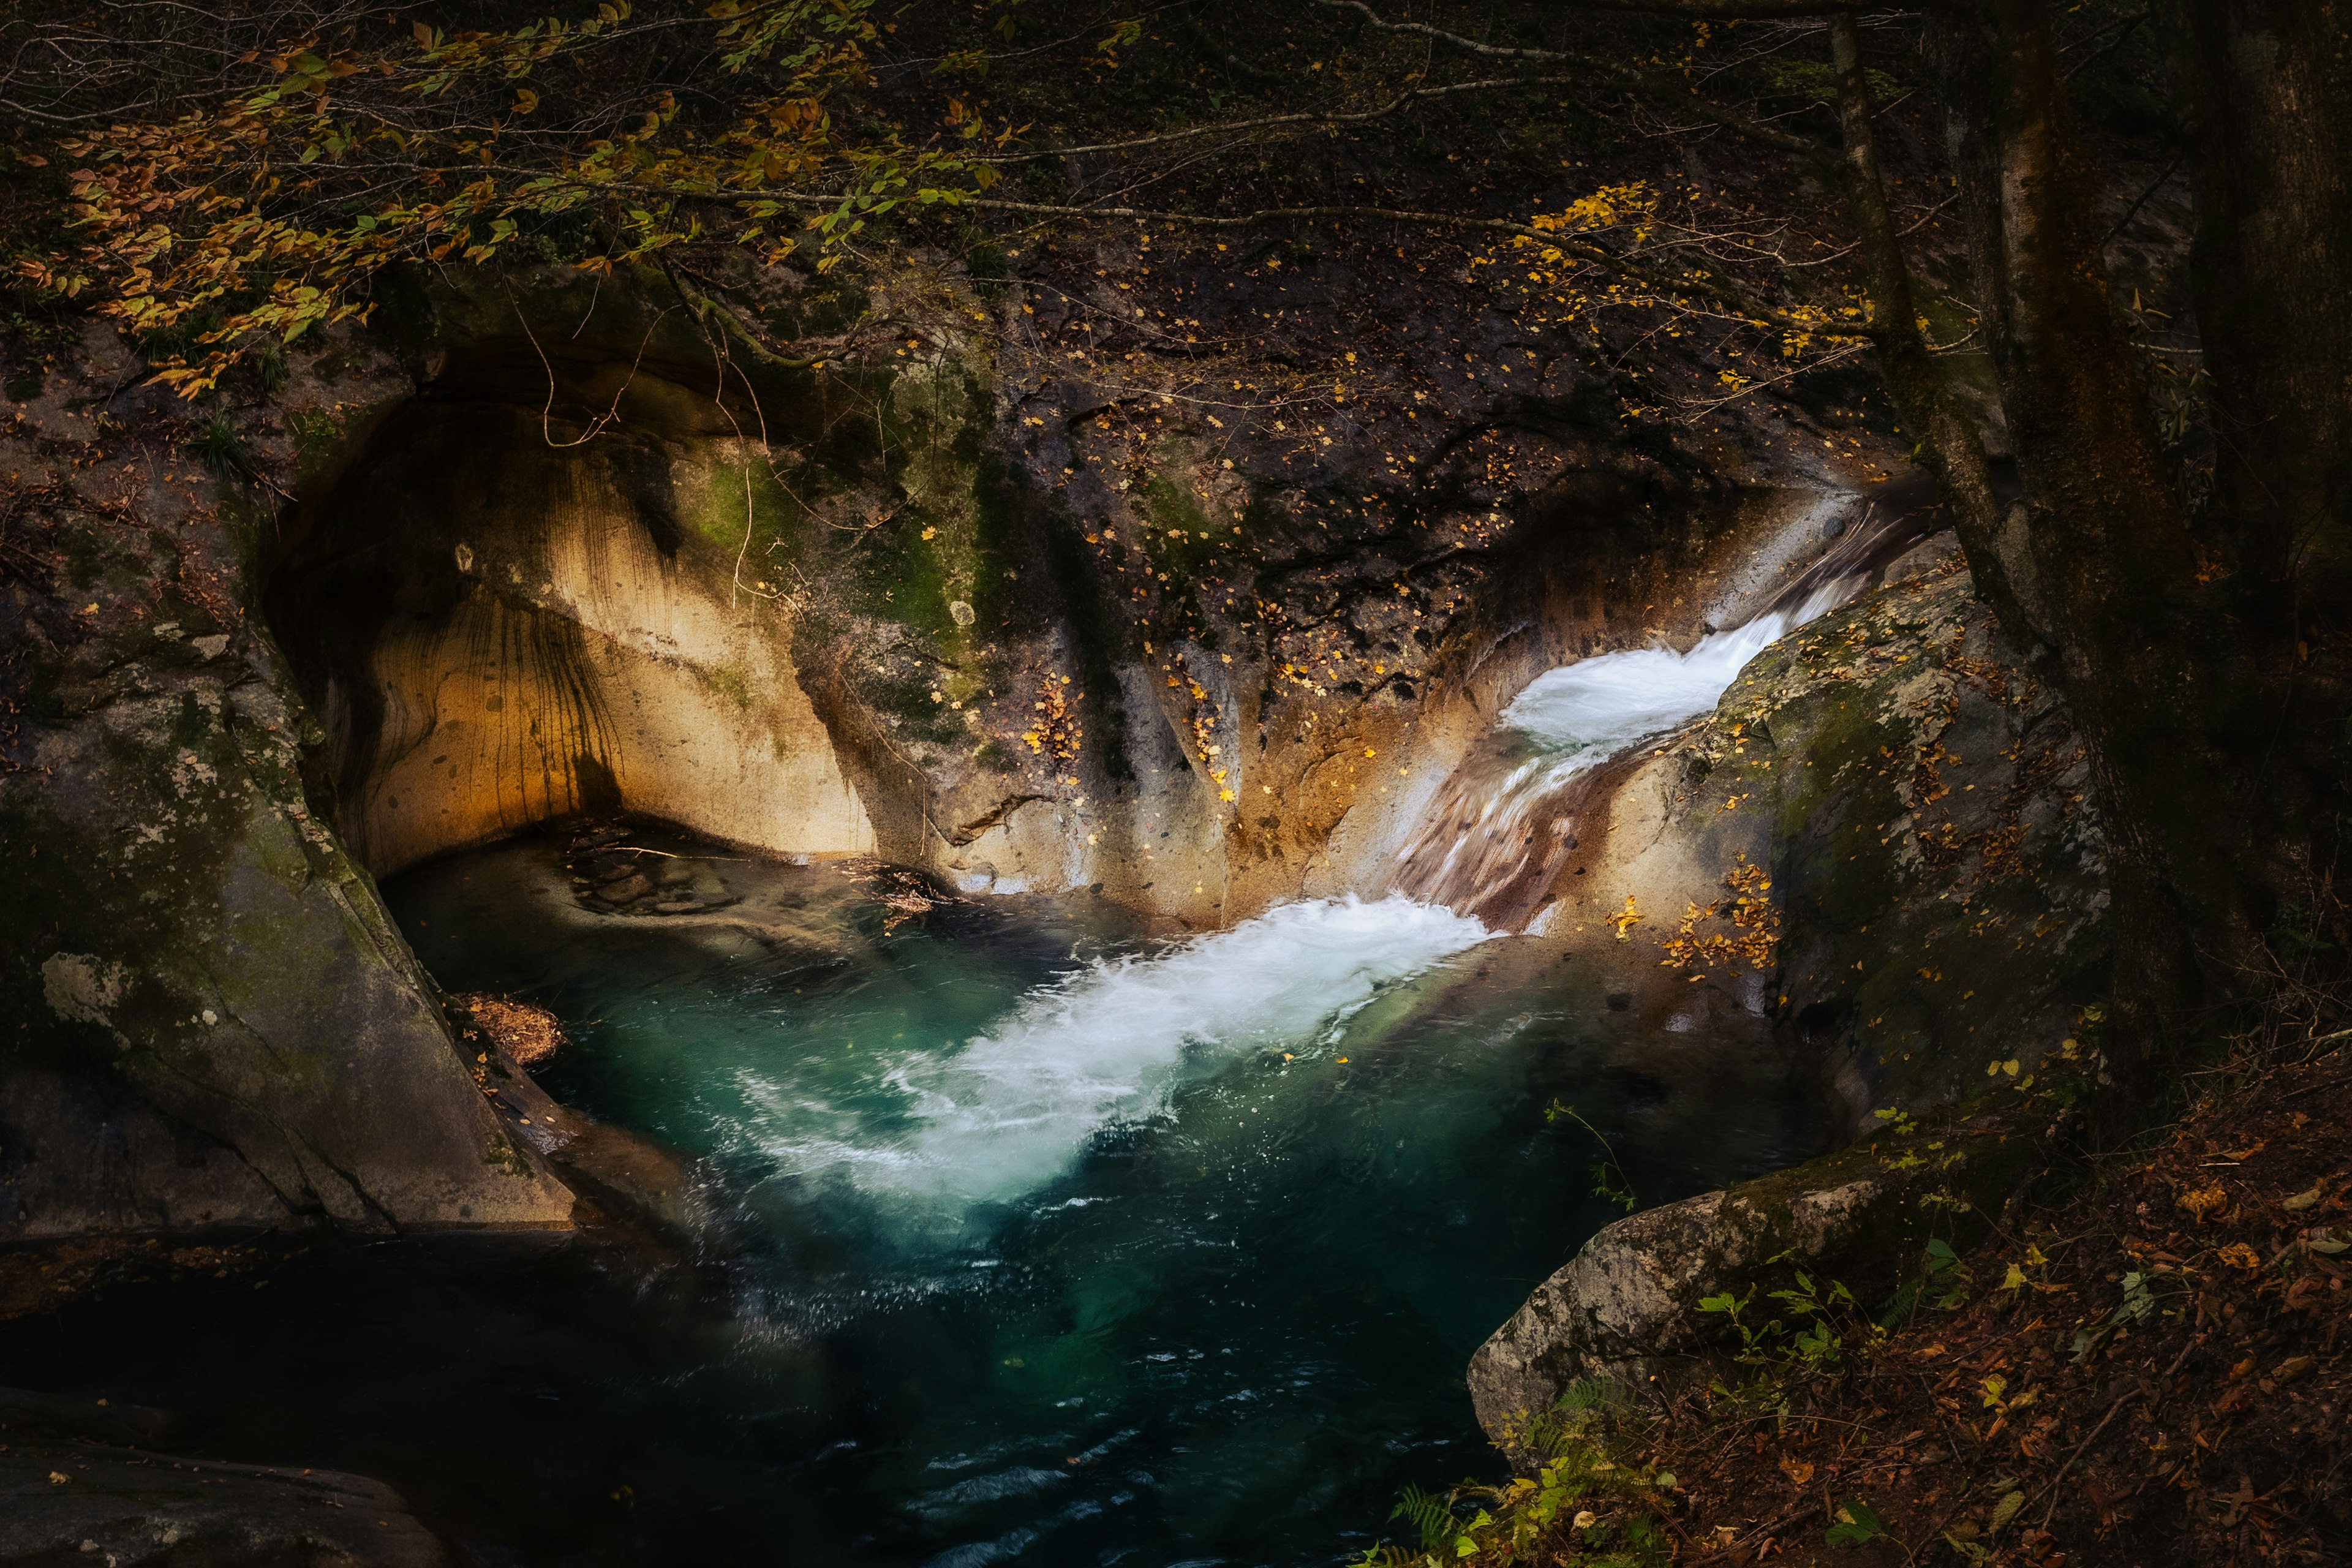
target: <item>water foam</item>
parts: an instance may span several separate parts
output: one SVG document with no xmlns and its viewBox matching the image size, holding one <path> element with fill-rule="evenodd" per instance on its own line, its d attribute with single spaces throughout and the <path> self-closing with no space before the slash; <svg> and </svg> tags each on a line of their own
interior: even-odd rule
<svg viewBox="0 0 2352 1568">
<path fill-rule="evenodd" d="M 1501 714 L 1501 722 L 1526 734 L 1549 754 L 1549 777 L 1554 784 L 1598 763 L 1643 740 L 1661 735 L 1713 709 L 1744 666 L 1789 630 L 1835 606 L 1847 586 L 1832 583 L 1819 591 L 1792 615 L 1767 614 L 1736 628 L 1709 635 L 1684 654 L 1666 648 L 1633 649 L 1601 655 L 1548 671 L 1528 684 Z"/>
<path fill-rule="evenodd" d="M 807 1175 L 838 1174 L 870 1197 L 906 1201 L 950 1223 L 978 1205 L 1011 1201 L 1065 1173 L 1099 1130 L 1156 1114 L 1177 1087 L 1257 1049 L 1328 1043 L 1378 994 L 1492 936 L 1478 921 L 1397 896 L 1370 903 L 1352 898 L 1285 904 L 1245 922 L 1157 952 L 1099 960 L 1024 998 L 997 1027 L 953 1050 L 912 1053 L 886 1075 L 900 1107 L 886 1126 L 813 1128 L 803 1111 L 811 1103 L 776 1087 L 756 1096 L 780 1121 L 760 1142 L 787 1169 Z"/>
<path fill-rule="evenodd" d="M 1580 777 L 1652 740 L 1665 737 L 1713 708 L 1744 667 L 1775 640 L 1849 597 L 1860 580 L 1850 576 L 1827 581 L 1790 612 L 1769 612 L 1730 630 L 1711 634 L 1683 654 L 1669 648 L 1633 649 L 1598 655 L 1540 674 L 1501 713 L 1493 737 L 1449 778 L 1412 840 L 1401 851 L 1390 886 L 1409 895 L 1437 901 L 1509 929 L 1536 915 L 1572 847 Z"/>
</svg>

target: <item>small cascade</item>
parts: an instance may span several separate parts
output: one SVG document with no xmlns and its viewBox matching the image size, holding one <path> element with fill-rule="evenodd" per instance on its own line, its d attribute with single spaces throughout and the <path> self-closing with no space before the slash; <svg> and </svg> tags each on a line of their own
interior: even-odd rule
<svg viewBox="0 0 2352 1568">
<path fill-rule="evenodd" d="M 1744 666 L 1784 634 L 1853 598 L 1887 563 L 1931 533 L 1941 520 L 1929 510 L 1872 508 L 1743 624 L 1711 633 L 1684 653 L 1657 647 L 1594 656 L 1543 673 L 1520 692 L 1442 787 L 1422 826 L 1402 850 L 1381 891 L 1447 907 L 1500 931 L 1521 931 L 1542 907 L 1578 843 L 1579 818 L 1606 800 L 1651 744 L 1664 740 L 1713 708 Z"/>
</svg>

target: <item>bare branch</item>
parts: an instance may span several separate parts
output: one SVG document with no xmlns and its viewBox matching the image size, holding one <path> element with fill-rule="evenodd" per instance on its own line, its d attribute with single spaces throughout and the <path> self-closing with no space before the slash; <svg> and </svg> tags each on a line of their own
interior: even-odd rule
<svg viewBox="0 0 2352 1568">
<path fill-rule="evenodd" d="M 1665 100 L 1747 139 L 1828 167 L 1835 157 L 1825 144 L 1801 133 L 1780 130 L 1741 111 L 1700 96 L 1661 75 L 1606 58 L 1557 50 L 1507 48 L 1488 45 L 1423 24 L 1386 22 L 1362 0 L 1316 0 L 1319 5 L 1359 13 L 1376 30 L 1419 35 L 1477 55 L 1573 63 L 1600 75 Z"/>
<path fill-rule="evenodd" d="M 1577 85 L 1584 79 L 1559 76 L 1490 79 L 1406 90 L 1379 108 L 1355 111 L 1307 111 L 1206 124 L 1125 141 L 1040 149 L 1033 152 L 974 158 L 973 163 L 1012 163 L 1061 156 L 1130 151 L 1209 135 L 1232 134 L 1286 125 L 1327 125 L 1359 124 L 1386 117 L 1413 102 L 1469 92 L 1531 86 Z"/>
</svg>

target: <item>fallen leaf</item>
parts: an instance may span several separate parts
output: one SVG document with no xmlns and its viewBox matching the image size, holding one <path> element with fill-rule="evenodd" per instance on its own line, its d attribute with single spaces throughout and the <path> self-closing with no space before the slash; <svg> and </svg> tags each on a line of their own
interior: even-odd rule
<svg viewBox="0 0 2352 1568">
<path fill-rule="evenodd" d="M 2272 1374 L 2273 1381 L 2281 1384 L 2298 1380 L 2313 1372 L 2316 1365 L 2315 1358 L 2309 1355 L 2300 1355 L 2289 1359 L 2279 1365 Z"/>
<path fill-rule="evenodd" d="M 1814 1468 L 1811 1463 L 1796 1459 L 1789 1456 L 1782 1456 L 1779 1461 L 1779 1466 L 1796 1486 L 1802 1487 L 1809 1483 L 1814 1472 Z"/>
<path fill-rule="evenodd" d="M 2195 1217 L 2200 1220 L 2208 1214 L 2222 1206 L 2228 1200 L 2228 1193 L 2221 1186 L 2216 1186 L 2183 1194 L 2176 1200 L 2179 1206 L 2187 1210 Z"/>
<path fill-rule="evenodd" d="M 2306 1191 L 2289 1196 L 2282 1201 L 2282 1207 L 2290 1212 L 2298 1212 L 2315 1206 L 2325 1194 L 2326 1183 L 2324 1178 Z"/>
</svg>

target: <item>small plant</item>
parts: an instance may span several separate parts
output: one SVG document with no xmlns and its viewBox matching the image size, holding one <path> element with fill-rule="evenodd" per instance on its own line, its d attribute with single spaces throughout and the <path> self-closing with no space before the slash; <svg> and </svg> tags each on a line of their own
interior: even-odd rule
<svg viewBox="0 0 2352 1568">
<path fill-rule="evenodd" d="M 1825 1543 L 1832 1545 L 1862 1545 L 1885 1533 L 1884 1524 L 1865 1503 L 1857 1499 L 1838 1510 L 1832 1528 L 1825 1533 Z"/>
<path fill-rule="evenodd" d="M 290 384 L 290 371 L 282 345 L 271 344 L 253 353 L 252 359 L 257 376 L 266 393 L 273 396 L 284 392 Z"/>
<path fill-rule="evenodd" d="M 1943 1310 L 1956 1310 L 1968 1302 L 1972 1277 L 1953 1248 L 1941 1238 L 1929 1240 L 1926 1248 L 1926 1294 L 1930 1305 Z"/>
<path fill-rule="evenodd" d="M 254 476 L 254 467 L 233 421 L 226 415 L 216 415 L 207 419 L 198 429 L 192 445 L 198 459 L 215 478 L 225 481 L 250 480 Z"/>
<path fill-rule="evenodd" d="M 1590 1133 L 1600 1146 L 1604 1159 L 1588 1165 L 1587 1170 L 1593 1181 L 1592 1194 L 1618 1206 L 1629 1215 L 1640 1205 L 1637 1194 L 1606 1138 L 1564 1101 L 1554 1099 L 1543 1111 L 1547 1121 L 1569 1119 Z"/>
<path fill-rule="evenodd" d="M 1788 1370 L 1817 1370 L 1838 1365 L 1850 1347 L 1866 1351 L 1884 1335 L 1878 1324 L 1860 1321 L 1858 1343 L 1849 1347 L 1845 1332 L 1832 1321 L 1837 1317 L 1856 1317 L 1853 1298 L 1845 1286 L 1833 1280 L 1818 1286 L 1806 1272 L 1798 1271 L 1795 1287 L 1769 1292 L 1769 1300 L 1780 1301 L 1799 1323 L 1793 1331 L 1777 1317 L 1757 1327 L 1743 1316 L 1757 1293 L 1753 1287 L 1743 1298 L 1727 1292 L 1700 1299 L 1698 1310 L 1726 1316 L 1741 1338 L 1742 1347 L 1735 1359 L 1750 1365 Z"/>
<path fill-rule="evenodd" d="M 2071 1345 L 2071 1352 L 2077 1362 L 2085 1359 L 2117 1329 L 2141 1322 L 2157 1313 L 2158 1301 L 2151 1287 L 2152 1276 L 2145 1271 L 2130 1271 L 2122 1276 L 2122 1301 L 2109 1312 L 2089 1321 L 2077 1330 Z"/>
<path fill-rule="evenodd" d="M 1435 1568 L 1442 1564 L 1574 1564 L 1580 1568 L 1662 1568 L 1671 1558 L 1663 1521 L 1678 1480 L 1672 1473 L 1627 1461 L 1608 1441 L 1608 1398 L 1599 1384 L 1580 1381 L 1509 1435 L 1509 1446 L 1537 1459 L 1537 1473 L 1496 1488 L 1467 1482 L 1442 1492 L 1408 1486 L 1389 1517 L 1412 1528 L 1413 1546 L 1369 1548 L 1353 1568 Z"/>
</svg>

